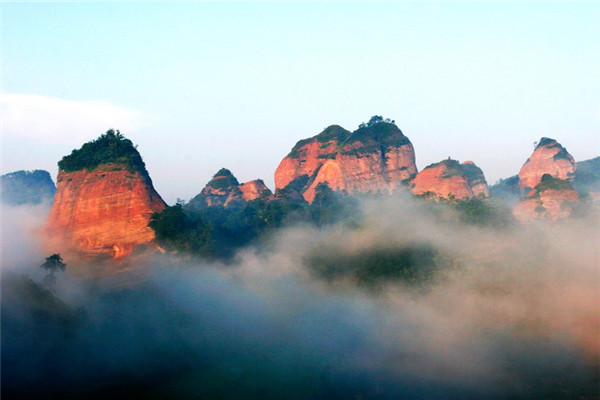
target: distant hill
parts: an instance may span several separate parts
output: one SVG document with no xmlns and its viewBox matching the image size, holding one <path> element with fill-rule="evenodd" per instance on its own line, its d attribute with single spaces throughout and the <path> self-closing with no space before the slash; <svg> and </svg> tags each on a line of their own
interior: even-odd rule
<svg viewBox="0 0 600 400">
<path fill-rule="evenodd" d="M 579 193 L 586 194 L 593 192 L 600 192 L 600 156 L 592 159 L 583 161 L 577 163 L 577 171 L 573 182 L 573 186 Z"/>
<path fill-rule="evenodd" d="M 15 205 L 32 204 L 51 203 L 55 197 L 56 187 L 50 176 L 49 172 L 42 170 L 27 171 L 21 170 L 0 176 L 1 190 L 1 199 L 4 204 Z"/>
</svg>

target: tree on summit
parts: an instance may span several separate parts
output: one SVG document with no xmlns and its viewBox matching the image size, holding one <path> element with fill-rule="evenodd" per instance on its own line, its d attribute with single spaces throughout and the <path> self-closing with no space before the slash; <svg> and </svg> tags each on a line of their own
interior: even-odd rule
<svg viewBox="0 0 600 400">
<path fill-rule="evenodd" d="M 371 117 L 369 121 L 366 123 L 362 122 L 359 126 L 359 128 L 363 128 L 372 127 L 377 124 L 382 123 L 387 123 L 396 125 L 395 124 L 395 120 L 390 120 L 392 119 L 386 118 L 384 119 L 381 115 L 376 115 Z"/>
</svg>

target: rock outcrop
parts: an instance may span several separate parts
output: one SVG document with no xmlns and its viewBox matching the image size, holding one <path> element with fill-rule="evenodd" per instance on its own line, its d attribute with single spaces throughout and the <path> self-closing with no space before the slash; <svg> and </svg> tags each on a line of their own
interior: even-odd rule
<svg viewBox="0 0 600 400">
<path fill-rule="evenodd" d="M 188 207 L 191 209 L 196 209 L 208 207 L 219 206 L 229 208 L 243 207 L 248 202 L 260 198 L 267 198 L 273 195 L 262 180 L 258 179 L 242 184 L 240 184 L 233 174 L 227 169 L 223 168 L 215 174 L 202 191 L 189 202 Z"/>
<path fill-rule="evenodd" d="M 17 171 L 0 176 L 0 193 L 3 204 L 15 205 L 32 204 L 32 205 L 44 203 L 50 204 L 54 197 L 56 191 L 56 187 L 48 172 L 43 170 L 36 170 L 32 171 Z"/>
<path fill-rule="evenodd" d="M 448 159 L 434 164 L 430 165 L 417 174 L 410 182 L 410 188 L 413 194 L 423 196 L 427 198 L 450 200 L 466 200 L 476 197 L 489 197 L 489 192 L 486 180 L 481 169 L 472 162 L 468 161 L 461 164 L 457 160 Z"/>
<path fill-rule="evenodd" d="M 392 192 L 416 174 L 415 155 L 412 143 L 393 122 L 375 116 L 368 124 L 364 124 L 352 133 L 337 125 L 330 126 L 314 137 L 299 141 L 292 150 L 280 163 L 275 173 L 275 183 L 277 192 L 282 190 L 300 193 L 308 203 L 314 199 L 316 187 L 322 183 L 327 184 L 331 189 L 352 194 L 361 193 Z"/>
<path fill-rule="evenodd" d="M 573 158 L 562 145 L 553 139 L 542 137 L 531 156 L 522 167 L 519 172 L 519 187 L 522 193 L 526 193 L 537 186 L 541 181 L 543 175 L 548 174 L 555 178 L 572 181 L 577 168 Z"/>
<path fill-rule="evenodd" d="M 56 194 L 47 225 L 48 232 L 56 239 L 84 253 L 94 255 L 107 255 L 118 258 L 131 253 L 136 246 L 153 241 L 155 232 L 147 226 L 152 213 L 162 211 L 167 206 L 154 188 L 139 154 L 129 140 L 111 130 L 96 140 L 86 144 L 59 162 L 59 169 Z"/>
<path fill-rule="evenodd" d="M 532 190 L 527 195 L 513 210 L 513 214 L 517 220 L 523 223 L 529 223 L 536 220 L 546 220 L 555 221 L 566 218 L 571 216 L 580 199 L 579 195 L 571 185 L 568 180 L 558 179 L 553 177 L 549 174 L 544 174 L 540 183 Z"/>
<path fill-rule="evenodd" d="M 271 190 L 265 185 L 264 181 L 260 179 L 256 179 L 242 184 L 239 187 L 242 193 L 242 196 L 245 201 L 251 201 L 260 198 L 267 198 L 272 196 Z"/>
</svg>

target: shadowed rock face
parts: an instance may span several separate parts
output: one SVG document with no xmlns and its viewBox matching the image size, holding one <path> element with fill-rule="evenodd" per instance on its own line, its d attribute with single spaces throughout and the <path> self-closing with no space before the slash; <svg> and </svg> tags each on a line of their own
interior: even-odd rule
<svg viewBox="0 0 600 400">
<path fill-rule="evenodd" d="M 559 144 L 556 140 L 548 138 L 542 138 L 531 156 L 521 168 L 519 174 L 519 187 L 521 192 L 525 193 L 538 185 L 541 181 L 542 175 L 547 174 L 553 177 L 564 180 L 572 180 L 575 174 L 577 167 L 573 158 L 562 145 Z"/>
<path fill-rule="evenodd" d="M 152 213 L 161 211 L 166 205 L 162 199 L 154 189 L 149 178 L 140 172 L 132 172 L 122 165 L 109 163 L 101 165 L 92 171 L 84 170 L 72 172 L 59 171 L 57 182 L 57 191 L 48 222 L 48 230 L 54 235 L 59 236 L 77 250 L 90 254 L 107 254 L 115 258 L 130 254 L 137 245 L 148 243 L 154 239 L 154 231 L 147 226 Z"/>
<path fill-rule="evenodd" d="M 266 186 L 263 181 L 259 179 L 240 184 L 233 174 L 227 169 L 223 168 L 216 173 L 202 191 L 189 202 L 188 207 L 192 209 L 196 209 L 215 206 L 220 206 L 229 208 L 234 207 L 240 207 L 244 206 L 246 202 L 259 198 L 267 198 L 273 195 Z"/>
<path fill-rule="evenodd" d="M 489 193 L 487 183 L 481 169 L 472 162 L 468 161 L 461 164 L 455 160 L 448 159 L 435 164 L 430 165 L 417 174 L 410 183 L 410 188 L 413 194 L 432 198 L 445 199 L 467 200 L 477 196 L 480 197 L 488 197 Z"/>
<path fill-rule="evenodd" d="M 308 202 L 312 202 L 315 196 L 315 188 L 322 183 L 327 184 L 332 189 L 351 194 L 383 191 L 388 193 L 397 189 L 417 172 L 413 147 L 410 141 L 394 123 L 380 122 L 350 132 L 337 125 L 330 126 L 318 135 L 298 142 L 287 156 L 282 160 L 275 173 L 275 183 L 277 191 L 283 189 L 300 193 Z"/>
<path fill-rule="evenodd" d="M 576 205 L 580 201 L 580 196 L 567 180 L 563 180 L 555 178 L 546 173 L 542 178 L 541 182 L 514 208 L 513 213 L 516 219 L 523 223 L 529 223 L 534 221 L 543 219 L 553 221 L 570 217 L 572 214 Z"/>
</svg>

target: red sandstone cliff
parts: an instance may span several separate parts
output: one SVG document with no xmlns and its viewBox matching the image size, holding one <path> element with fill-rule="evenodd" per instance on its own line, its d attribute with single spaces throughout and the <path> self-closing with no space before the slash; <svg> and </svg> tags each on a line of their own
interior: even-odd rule
<svg viewBox="0 0 600 400">
<path fill-rule="evenodd" d="M 519 175 L 519 187 L 522 192 L 526 192 L 539 184 L 543 175 L 548 174 L 555 178 L 572 180 L 576 171 L 576 164 L 573 158 L 562 145 L 559 144 L 556 140 L 547 138 L 542 138 L 536 147 L 533 153 L 520 170 Z"/>
<path fill-rule="evenodd" d="M 96 255 L 105 254 L 118 258 L 128 254 L 138 245 L 150 242 L 154 239 L 154 231 L 147 226 L 152 213 L 160 211 L 166 207 L 165 203 L 154 189 L 141 157 L 129 139 L 125 139 L 118 131 L 109 130 L 106 134 L 74 151 L 59 162 L 59 171 L 57 179 L 57 190 L 47 225 L 47 231 L 50 235 L 49 242 L 56 245 L 72 248 L 84 253 Z"/>
<path fill-rule="evenodd" d="M 263 197 L 268 197 L 272 196 L 272 193 L 261 179 L 256 179 L 239 185 L 239 188 L 245 201 L 251 201 Z"/>
<path fill-rule="evenodd" d="M 553 178 L 548 173 L 542 177 L 542 181 L 514 208 L 513 213 L 516 219 L 523 223 L 528 223 L 537 220 L 543 219 L 553 221 L 566 218 L 572 215 L 574 209 L 580 198 L 579 194 L 573 188 L 567 180 Z"/>
<path fill-rule="evenodd" d="M 275 185 L 278 190 L 298 191 L 309 203 L 315 198 L 315 188 L 321 183 L 325 183 L 332 189 L 347 193 L 390 192 L 394 191 L 417 172 L 413 147 L 409 139 L 392 122 L 378 121 L 374 122 L 373 118 L 368 125 L 364 125 L 354 132 L 350 132 L 336 125 L 330 126 L 318 135 L 298 142 L 287 156 L 282 160 L 275 173 Z"/>
<path fill-rule="evenodd" d="M 160 211 L 167 206 L 154 189 L 151 183 L 138 172 L 129 172 L 125 167 L 114 164 L 106 164 L 92 171 L 82 170 L 70 173 L 59 171 L 57 182 L 57 191 L 48 222 L 49 229 L 53 234 L 61 236 L 77 249 L 86 253 L 101 254 L 108 254 L 116 258 L 129 254 L 138 245 L 154 240 L 154 231 L 147 226 L 152 213 Z"/>
<path fill-rule="evenodd" d="M 414 195 L 421 195 L 430 198 L 466 200 L 476 197 L 489 197 L 488 187 L 482 171 L 472 162 L 468 161 L 462 164 L 455 160 L 448 159 L 435 164 L 430 165 L 417 174 L 410 182 L 410 188 Z"/>
</svg>

